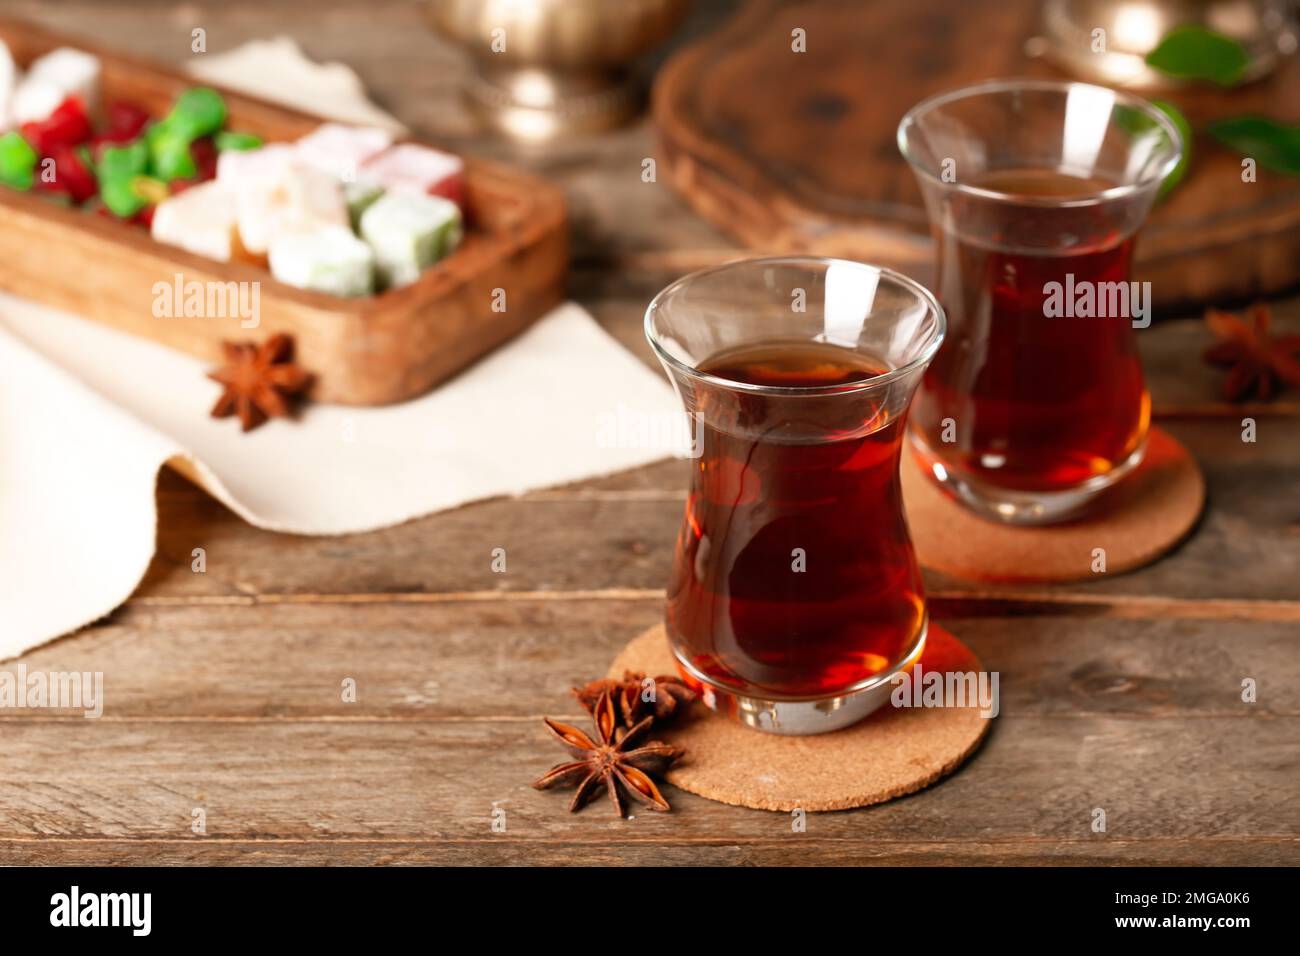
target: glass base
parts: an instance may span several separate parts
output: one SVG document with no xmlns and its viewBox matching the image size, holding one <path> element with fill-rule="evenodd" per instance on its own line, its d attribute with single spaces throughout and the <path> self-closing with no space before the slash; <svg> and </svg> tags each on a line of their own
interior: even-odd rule
<svg viewBox="0 0 1300 956">
<path fill-rule="evenodd" d="M 980 480 L 956 474 L 914 430 L 909 430 L 909 441 L 924 472 L 935 480 L 944 492 L 982 517 L 1003 523 L 1021 525 L 1039 525 L 1063 522 L 1079 516 L 1095 499 L 1134 470 L 1144 459 L 1148 442 L 1145 436 L 1134 451 L 1123 461 L 1106 473 L 1070 488 L 1054 492 L 1026 491 L 1001 488 Z"/>
<path fill-rule="evenodd" d="M 840 730 L 861 720 L 879 708 L 889 700 L 897 675 L 912 668 L 919 660 L 924 650 L 928 628 L 928 615 L 907 658 L 893 668 L 849 688 L 835 696 L 815 698 L 763 698 L 747 696 L 720 684 L 702 674 L 674 652 L 678 668 L 684 679 L 699 692 L 704 703 L 711 709 L 751 728 L 779 735 L 811 735 Z"/>
</svg>

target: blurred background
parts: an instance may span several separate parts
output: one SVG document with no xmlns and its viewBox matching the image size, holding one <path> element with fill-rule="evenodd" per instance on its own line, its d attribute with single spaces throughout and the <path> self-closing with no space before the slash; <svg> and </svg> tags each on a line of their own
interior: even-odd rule
<svg viewBox="0 0 1300 956">
<path fill-rule="evenodd" d="M 1138 279 L 1152 279 L 1158 307 L 1166 314 L 1196 315 L 1206 303 L 1236 303 L 1294 288 L 1300 269 L 1300 178 L 1264 168 L 1251 189 L 1231 189 L 1241 154 L 1207 137 L 1205 125 L 1226 115 L 1257 114 L 1292 123 L 1300 121 L 1300 88 L 1291 0 L 918 0 L 913 4 L 824 0 L 373 0 L 233 0 L 181 3 L 158 0 L 9 0 L 0 11 L 121 51 L 182 65 L 192 61 L 192 31 L 203 29 L 208 53 L 223 52 L 255 39 L 290 35 L 313 60 L 345 62 L 360 75 L 370 96 L 422 138 L 465 155 L 490 156 L 529 168 L 563 188 L 573 235 L 570 292 L 618 339 L 649 363 L 639 324 L 644 304 L 667 280 L 751 251 L 828 253 L 884 262 L 928 280 L 930 249 L 918 192 L 894 142 L 894 129 L 904 110 L 925 96 L 979 79 L 1027 73 L 1133 84 L 1176 103 L 1194 125 L 1191 173 L 1158 209 L 1138 243 Z M 1177 23 L 1203 23 L 1238 40 L 1250 56 L 1238 83 L 1169 80 L 1151 91 L 1143 55 Z M 651 82 L 673 72 L 677 82 L 651 116 L 645 101 Z M 1197 366 L 1188 371 L 1187 399 L 1212 389 L 1212 373 Z M 551 102 L 568 96 L 562 111 L 520 109 L 519 101 Z M 793 30 L 807 28 L 805 57 L 790 58 Z M 494 51 L 494 23 L 504 23 L 506 51 Z M 1105 25 L 1105 56 L 1096 51 L 1096 24 Z"/>
</svg>

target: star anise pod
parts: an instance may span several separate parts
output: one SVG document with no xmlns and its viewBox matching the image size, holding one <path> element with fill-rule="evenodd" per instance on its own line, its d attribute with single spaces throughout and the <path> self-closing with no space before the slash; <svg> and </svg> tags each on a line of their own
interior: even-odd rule
<svg viewBox="0 0 1300 956">
<path fill-rule="evenodd" d="M 576 785 L 577 789 L 568 809 L 575 813 L 588 803 L 603 785 L 620 817 L 625 815 L 624 793 L 653 810 L 668 811 L 670 807 L 650 776 L 661 774 L 682 757 L 684 750 L 654 740 L 638 747 L 632 748 L 653 723 L 653 717 L 647 717 L 625 733 L 618 734 L 617 711 L 610 693 L 604 692 L 600 695 L 591 717 L 597 734 L 595 741 L 581 730 L 545 717 L 546 728 L 578 759 L 554 767 L 532 784 L 537 789 Z"/>
<path fill-rule="evenodd" d="M 276 334 L 260 345 L 250 342 L 222 342 L 226 365 L 207 375 L 224 386 L 224 391 L 212 409 L 211 416 L 220 418 L 237 415 L 245 432 L 261 425 L 271 417 L 288 416 L 290 399 L 304 391 L 312 377 L 293 362 L 293 339 L 286 334 Z"/>
<path fill-rule="evenodd" d="M 661 723 L 670 720 L 696 697 L 695 692 L 678 678 L 670 676 L 654 677 L 650 688 L 644 687 L 645 677 L 643 673 L 625 670 L 622 679 L 599 679 L 579 688 L 573 688 L 572 693 L 589 713 L 593 713 L 602 694 L 608 692 L 613 700 L 619 719 L 624 726 L 631 728 L 648 715 Z M 651 701 L 646 699 L 646 690 L 650 690 Z"/>
<path fill-rule="evenodd" d="M 1270 332 L 1271 314 L 1268 304 L 1257 304 L 1253 309 L 1253 321 L 1249 323 L 1236 315 L 1212 308 L 1206 311 L 1206 321 L 1218 341 L 1204 352 L 1204 358 L 1209 364 L 1229 370 L 1220 387 L 1225 400 L 1236 402 L 1253 396 L 1263 402 L 1271 401 L 1284 384 L 1300 387 L 1300 335 L 1273 337 Z"/>
</svg>

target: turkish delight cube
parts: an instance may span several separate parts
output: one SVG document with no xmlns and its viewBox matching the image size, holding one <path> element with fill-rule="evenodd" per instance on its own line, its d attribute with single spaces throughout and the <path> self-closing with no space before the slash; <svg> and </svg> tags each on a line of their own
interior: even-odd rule
<svg viewBox="0 0 1300 956">
<path fill-rule="evenodd" d="M 34 122 L 44 122 L 66 98 L 64 91 L 55 83 L 37 78 L 26 77 L 18 85 L 12 97 L 12 121 L 19 125 Z"/>
<path fill-rule="evenodd" d="M 287 232 L 308 232 L 324 226 L 350 224 L 341 184 L 334 176 L 301 162 L 292 147 L 277 144 L 247 151 L 229 151 L 219 154 L 216 181 L 229 187 L 235 195 L 238 230 L 243 247 L 255 255 L 265 254 L 276 237 Z"/>
<path fill-rule="evenodd" d="M 363 213 L 377 200 L 384 194 L 384 190 L 378 184 L 368 180 L 359 180 L 354 182 L 344 182 L 343 187 L 344 196 L 349 215 L 349 219 L 354 229 L 359 229 L 360 220 Z"/>
<path fill-rule="evenodd" d="M 243 188 L 270 185 L 292 167 L 295 160 L 295 150 L 286 144 L 268 144 L 258 148 L 247 150 L 228 150 L 220 152 L 217 159 L 216 178 L 237 192 Z"/>
<path fill-rule="evenodd" d="M 13 125 L 13 102 L 16 91 L 21 79 L 20 72 L 13 59 L 11 51 L 5 42 L 0 39 L 0 131 L 5 131 Z"/>
<path fill-rule="evenodd" d="M 380 128 L 351 126 L 335 123 L 324 123 L 295 143 L 297 156 L 308 164 L 328 172 L 348 183 L 360 179 L 360 170 L 365 163 L 388 148 L 392 142 L 392 133 Z"/>
<path fill-rule="evenodd" d="M 189 188 L 165 199 L 157 205 L 152 219 L 151 232 L 154 239 L 219 261 L 230 261 L 236 247 L 236 218 L 235 197 L 226 185 L 216 181 L 209 181 Z"/>
<path fill-rule="evenodd" d="M 269 253 L 270 269 L 277 280 L 293 286 L 343 296 L 361 296 L 373 293 L 375 278 L 375 256 L 370 246 L 356 237 L 348 227 L 330 226 L 315 231 L 282 234 L 272 242 Z"/>
<path fill-rule="evenodd" d="M 374 250 L 379 278 L 386 285 L 392 287 L 406 285 L 417 280 L 421 271 L 453 250 L 461 237 L 461 216 L 459 208 L 449 200 L 436 196 L 388 192 L 373 203 L 361 216 L 360 235 Z"/>
<path fill-rule="evenodd" d="M 424 146 L 409 143 L 395 146 L 377 155 L 364 165 L 361 175 L 374 180 L 387 191 L 443 196 L 462 206 L 464 197 L 464 164 L 460 157 Z"/>
<path fill-rule="evenodd" d="M 69 95 L 78 98 L 90 113 L 98 108 L 101 66 L 98 58 L 88 53 L 63 46 L 34 60 L 24 77 L 15 90 L 12 107 L 13 119 L 18 124 L 44 121 Z"/>
</svg>

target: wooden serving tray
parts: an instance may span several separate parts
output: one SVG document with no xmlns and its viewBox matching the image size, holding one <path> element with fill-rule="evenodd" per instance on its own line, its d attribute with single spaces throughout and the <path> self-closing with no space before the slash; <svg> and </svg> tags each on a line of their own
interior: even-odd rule
<svg viewBox="0 0 1300 956">
<path fill-rule="evenodd" d="M 496 163 L 467 158 L 465 176 L 470 215 L 462 246 L 411 285 L 367 298 L 342 298 L 286 286 L 255 264 L 212 260 L 154 241 L 144 228 L 81 210 L 61 207 L 39 196 L 0 187 L 0 288 L 87 317 L 215 362 L 220 358 L 221 340 L 264 339 L 280 331 L 294 336 L 299 363 L 314 374 L 313 398 L 346 404 L 381 405 L 416 397 L 515 335 L 563 299 L 568 253 L 564 205 L 560 191 L 535 177 Z M 0 34 L 20 65 L 64 44 L 101 57 L 104 99 L 128 99 L 161 116 L 181 91 L 199 83 L 181 72 L 111 52 L 13 20 L 0 18 Z M 185 281 L 259 283 L 260 324 L 254 329 L 241 329 L 239 317 L 154 317 L 155 283 L 174 285 L 177 274 Z M 229 128 L 257 134 L 269 142 L 296 139 L 323 120 L 222 88 L 229 110 Z M 492 311 L 497 289 L 504 290 L 505 311 Z"/>
<path fill-rule="evenodd" d="M 675 54 L 659 73 L 654 90 L 654 116 L 661 140 L 661 169 L 700 214 L 748 245 L 766 251 L 837 255 L 894 265 L 926 281 L 931 270 L 932 250 L 921 195 L 895 143 L 896 126 L 908 109 L 930 95 L 981 80 L 1014 76 L 1063 76 L 1048 64 L 1026 54 L 1025 45 L 1038 29 L 1038 3 L 964 0 L 958 9 L 948 0 L 865 3 L 813 0 L 793 4 L 754 0 L 720 30 Z M 1157 305 L 1163 308 L 1273 293 L 1300 281 L 1300 180 L 1260 168 L 1257 183 L 1241 182 L 1241 156 L 1203 135 L 1196 135 L 1186 179 L 1153 212 L 1137 241 L 1135 279 L 1150 280 Z M 1186 86 L 1162 94 L 1180 107 L 1196 129 L 1221 116 L 1253 114 L 1300 122 L 1300 58 L 1291 56 L 1269 77 L 1231 92 Z M 791 52 L 791 30 L 805 30 L 807 53 Z"/>
</svg>

